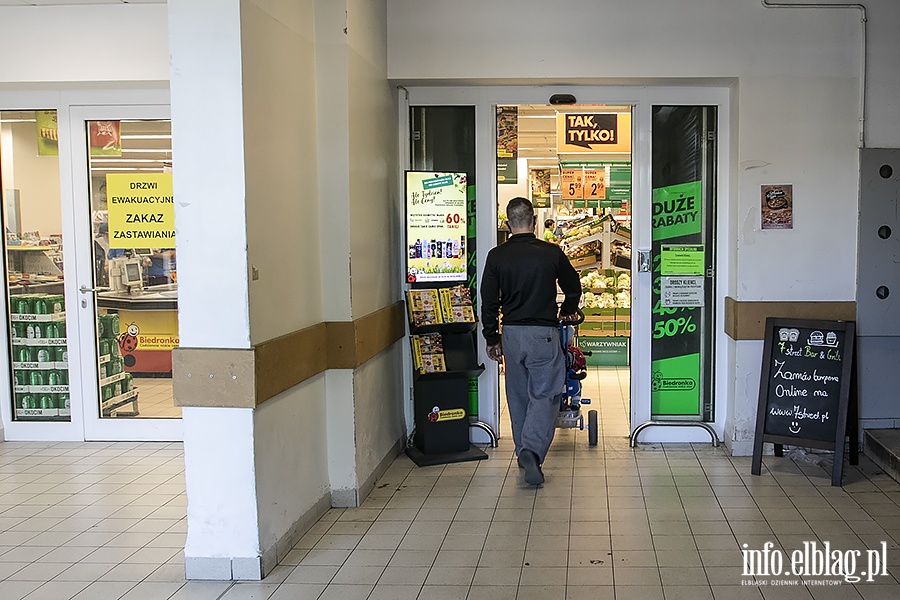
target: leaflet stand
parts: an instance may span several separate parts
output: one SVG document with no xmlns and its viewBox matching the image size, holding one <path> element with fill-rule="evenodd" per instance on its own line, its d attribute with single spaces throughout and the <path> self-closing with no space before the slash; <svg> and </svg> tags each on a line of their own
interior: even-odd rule
<svg viewBox="0 0 900 600">
<path fill-rule="evenodd" d="M 414 433 L 406 451 L 409 457 L 419 466 L 424 466 L 487 459 L 488 455 L 469 441 L 470 420 L 468 408 L 468 381 L 470 377 L 478 377 L 484 370 L 484 366 L 478 364 L 474 338 L 477 322 L 428 324 L 416 326 L 410 321 L 410 334 L 416 336 L 424 334 L 440 334 L 445 371 L 415 373 L 414 378 Z"/>
</svg>

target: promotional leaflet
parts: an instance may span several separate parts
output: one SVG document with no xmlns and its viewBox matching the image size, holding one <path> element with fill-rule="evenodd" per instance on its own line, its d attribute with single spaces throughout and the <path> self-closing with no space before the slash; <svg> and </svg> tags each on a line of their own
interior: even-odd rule
<svg viewBox="0 0 900 600">
<path fill-rule="evenodd" d="M 530 169 L 531 200 L 534 208 L 550 208 L 551 173 L 550 169 Z"/>
<path fill-rule="evenodd" d="M 516 106 L 496 106 L 497 143 L 497 182 L 503 184 L 517 184 L 518 126 L 518 110 Z"/>
<path fill-rule="evenodd" d="M 59 156 L 58 141 L 58 131 L 57 110 L 44 110 L 35 112 L 38 156 Z"/>
<path fill-rule="evenodd" d="M 467 273 L 466 248 L 467 227 L 466 223 L 467 207 L 466 173 L 436 173 L 432 171 L 406 171 L 407 242 L 408 246 L 407 269 L 407 283 L 454 281 L 465 281 Z"/>
</svg>

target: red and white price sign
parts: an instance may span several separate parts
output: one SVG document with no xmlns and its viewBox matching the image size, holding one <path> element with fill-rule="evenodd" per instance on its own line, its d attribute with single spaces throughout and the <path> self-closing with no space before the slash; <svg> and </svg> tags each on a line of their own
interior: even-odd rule
<svg viewBox="0 0 900 600">
<path fill-rule="evenodd" d="M 583 174 L 583 198 L 587 200 L 602 200 L 606 199 L 606 168 L 600 168 L 598 169 L 584 169 Z"/>
<path fill-rule="evenodd" d="M 561 197 L 564 200 L 581 200 L 583 197 L 583 170 L 580 168 L 565 168 L 560 171 Z"/>
</svg>

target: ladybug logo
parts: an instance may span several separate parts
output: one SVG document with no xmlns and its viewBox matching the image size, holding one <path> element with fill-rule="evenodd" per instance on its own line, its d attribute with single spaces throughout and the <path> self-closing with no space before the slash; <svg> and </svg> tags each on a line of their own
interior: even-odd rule
<svg viewBox="0 0 900 600">
<path fill-rule="evenodd" d="M 431 411 L 427 416 L 428 421 L 433 423 L 438 421 L 439 414 L 438 414 L 440 410 L 438 406 L 434 406 Z"/>
<path fill-rule="evenodd" d="M 138 347 L 138 336 L 140 329 L 135 323 L 131 323 L 126 329 L 118 338 L 118 344 L 126 366 L 131 367 L 136 362 L 134 356 L 130 354 Z"/>
</svg>

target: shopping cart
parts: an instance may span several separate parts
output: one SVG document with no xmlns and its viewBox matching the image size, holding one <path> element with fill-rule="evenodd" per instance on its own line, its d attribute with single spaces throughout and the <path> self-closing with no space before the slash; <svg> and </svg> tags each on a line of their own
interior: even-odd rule
<svg viewBox="0 0 900 600">
<path fill-rule="evenodd" d="M 560 341 L 565 358 L 565 390 L 560 401 L 560 410 L 556 420 L 556 428 L 577 428 L 581 430 L 585 428 L 581 405 L 591 403 L 590 399 L 581 397 L 582 387 L 582 381 L 587 377 L 586 366 L 586 356 L 590 356 L 592 352 L 584 352 L 578 348 L 576 342 L 577 326 L 584 321 L 584 313 L 579 309 L 577 313 L 577 319 L 573 321 L 561 321 L 559 325 L 560 329 Z M 598 445 L 598 412 L 592 409 L 587 412 L 588 443 L 592 446 Z"/>
</svg>

